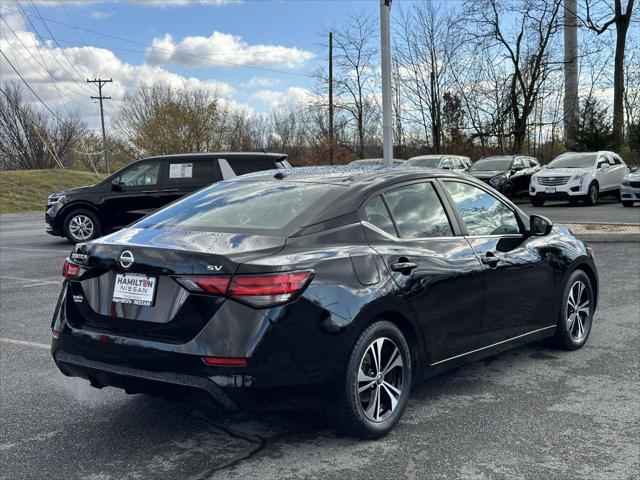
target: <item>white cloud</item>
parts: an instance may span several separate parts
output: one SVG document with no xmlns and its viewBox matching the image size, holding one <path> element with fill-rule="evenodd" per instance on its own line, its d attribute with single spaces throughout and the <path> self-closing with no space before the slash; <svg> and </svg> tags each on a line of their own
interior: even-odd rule
<svg viewBox="0 0 640 480">
<path fill-rule="evenodd" d="M 95 10 L 93 10 L 89 15 L 93 18 L 97 20 L 102 20 L 110 17 L 114 15 L 115 12 L 110 12 Z"/>
<path fill-rule="evenodd" d="M 303 103 L 307 102 L 313 98 L 313 94 L 307 89 L 300 87 L 289 87 L 286 91 L 264 90 L 256 92 L 250 96 L 251 99 L 256 100 L 265 104 L 271 109 L 277 109 L 285 106 L 289 104 Z"/>
<path fill-rule="evenodd" d="M 272 87 L 278 84 L 281 81 L 277 78 L 263 77 L 257 77 L 253 76 L 250 80 L 239 85 L 244 88 L 257 88 L 255 87 L 265 88 Z"/>
<path fill-rule="evenodd" d="M 44 45 L 30 32 L 16 30 L 16 36 L 3 30 L 0 39 L 0 48 L 29 84 L 49 107 L 58 112 L 77 111 L 88 121 L 90 128 L 96 120 L 98 110 L 89 97 L 97 94 L 95 86 L 85 83 L 86 78 L 113 78 L 113 83 L 106 84 L 102 93 L 113 98 L 105 103 L 106 112 L 110 114 L 117 112 L 120 103 L 127 92 L 133 92 L 141 82 L 150 85 L 160 82 L 177 87 L 202 87 L 227 100 L 232 105 L 236 105 L 230 98 L 237 92 L 232 85 L 215 79 L 205 80 L 179 75 L 158 66 L 144 64 L 134 65 L 122 61 L 112 51 L 102 48 L 85 46 L 60 49 L 52 44 Z M 2 73 L 2 82 L 14 81 L 23 86 L 20 79 L 3 57 L 0 56 L 0 69 Z M 34 98 L 25 88 L 25 98 Z M 46 72 L 48 70 L 55 80 L 55 84 Z M 34 105 L 38 105 L 37 100 L 33 99 Z"/>
<path fill-rule="evenodd" d="M 215 31 L 209 37 L 199 36 L 188 36 L 177 42 L 173 38 L 169 33 L 162 38 L 154 38 L 152 46 L 147 49 L 146 58 L 147 63 L 154 65 L 176 64 L 187 67 L 196 68 L 203 68 L 217 66 L 242 65 L 257 65 L 292 68 L 299 68 L 308 60 L 314 57 L 313 53 L 300 49 L 274 45 L 250 45 L 239 36 Z"/>
</svg>

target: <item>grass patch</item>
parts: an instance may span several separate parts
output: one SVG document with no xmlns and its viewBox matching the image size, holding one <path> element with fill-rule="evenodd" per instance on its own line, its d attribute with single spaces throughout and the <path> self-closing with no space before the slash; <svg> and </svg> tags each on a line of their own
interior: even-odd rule
<svg viewBox="0 0 640 480">
<path fill-rule="evenodd" d="M 37 211 L 44 212 L 47 197 L 52 193 L 61 191 L 65 189 L 88 185 L 96 183 L 99 179 L 93 172 L 61 169 L 48 169 L 46 170 L 26 170 L 0 171 L 0 213 L 12 213 Z"/>
</svg>

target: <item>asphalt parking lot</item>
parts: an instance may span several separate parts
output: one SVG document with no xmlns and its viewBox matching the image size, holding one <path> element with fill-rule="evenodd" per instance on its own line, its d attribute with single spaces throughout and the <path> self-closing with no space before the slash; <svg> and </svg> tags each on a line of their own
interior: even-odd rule
<svg viewBox="0 0 640 480">
<path fill-rule="evenodd" d="M 632 479 L 640 472 L 640 252 L 639 243 L 593 244 L 600 274 L 601 298 L 589 344 L 578 352 L 560 352 L 535 343 L 450 372 L 415 388 L 407 409 L 398 427 L 384 440 L 367 442 L 339 436 L 314 413 L 300 412 L 250 414 L 221 412 L 200 398 L 184 402 L 141 395 L 129 396 L 115 389 L 93 390 L 85 381 L 64 377 L 55 367 L 48 350 L 50 320 L 60 286 L 62 263 L 70 248 L 65 241 L 45 235 L 41 215 L 15 215 L 0 218 L 0 419 L 0 479 L 58 478 L 99 480 L 152 478 L 191 479 L 227 478 L 236 479 L 381 479 L 418 478 L 441 479 Z M 553 206 L 539 210 L 553 212 Z M 614 204 L 622 212 L 631 211 Z"/>
<path fill-rule="evenodd" d="M 525 211 L 530 214 L 535 214 L 542 215 L 557 223 L 609 223 L 613 224 L 636 223 L 640 223 L 640 204 L 630 208 L 626 208 L 616 200 L 604 198 L 596 206 L 571 205 L 567 202 L 546 202 L 544 206 L 540 207 L 533 207 L 526 198 L 517 198 L 516 203 Z"/>
</svg>

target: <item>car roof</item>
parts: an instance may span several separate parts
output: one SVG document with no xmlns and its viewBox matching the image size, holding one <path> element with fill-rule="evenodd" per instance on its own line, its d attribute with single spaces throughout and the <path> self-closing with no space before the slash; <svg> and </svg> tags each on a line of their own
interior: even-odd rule
<svg viewBox="0 0 640 480">
<path fill-rule="evenodd" d="M 243 158 L 248 157 L 271 158 L 275 160 L 287 158 L 287 154 L 264 152 L 207 152 L 205 153 L 189 153 L 173 154 L 149 156 L 142 159 L 143 160 L 158 159 L 172 159 L 176 158 L 194 160 L 206 160 L 212 157 L 222 157 L 226 159 Z"/>
</svg>

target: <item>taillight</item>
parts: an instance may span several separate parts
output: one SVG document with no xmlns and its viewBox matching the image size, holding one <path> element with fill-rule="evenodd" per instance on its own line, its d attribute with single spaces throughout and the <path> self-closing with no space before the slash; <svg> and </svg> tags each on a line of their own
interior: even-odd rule
<svg viewBox="0 0 640 480">
<path fill-rule="evenodd" d="M 63 277 L 69 280 L 76 280 L 80 278 L 88 269 L 86 268 L 71 262 L 70 260 L 66 259 L 63 268 L 62 273 Z"/>
<path fill-rule="evenodd" d="M 202 357 L 202 361 L 207 365 L 216 366 L 247 366 L 247 359 L 239 357 Z"/>
<path fill-rule="evenodd" d="M 312 276 L 313 271 L 297 271 L 292 272 L 252 275 L 220 276 L 185 276 L 176 278 L 184 287 L 192 291 L 230 298 L 257 308 L 263 308 L 283 304 L 293 300 L 304 290 Z"/>
</svg>

